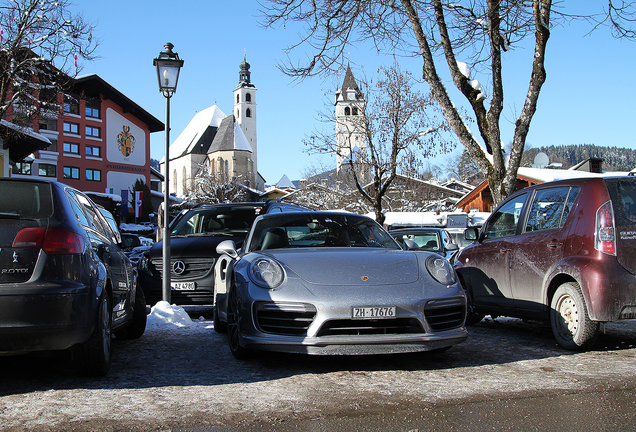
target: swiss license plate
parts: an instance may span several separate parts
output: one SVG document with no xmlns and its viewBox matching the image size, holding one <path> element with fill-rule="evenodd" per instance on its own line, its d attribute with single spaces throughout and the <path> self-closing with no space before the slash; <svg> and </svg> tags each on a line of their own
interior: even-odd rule
<svg viewBox="0 0 636 432">
<path fill-rule="evenodd" d="M 171 289 L 180 291 L 183 290 L 195 290 L 195 282 L 171 282 Z"/>
<path fill-rule="evenodd" d="M 396 306 L 373 306 L 371 307 L 352 307 L 352 319 L 391 319 L 396 318 Z"/>
</svg>

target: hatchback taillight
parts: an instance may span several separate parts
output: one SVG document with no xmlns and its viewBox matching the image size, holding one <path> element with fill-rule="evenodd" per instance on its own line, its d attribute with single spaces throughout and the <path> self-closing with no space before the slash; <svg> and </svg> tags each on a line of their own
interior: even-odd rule
<svg viewBox="0 0 636 432">
<path fill-rule="evenodd" d="M 57 254 L 65 254 L 82 253 L 83 249 L 83 238 L 74 232 L 58 229 L 34 228 L 25 228 L 18 232 L 13 243 L 13 247 L 41 247 L 48 255 Z"/>
<path fill-rule="evenodd" d="M 596 215 L 595 249 L 604 253 L 612 255 L 616 255 L 615 236 L 615 230 L 613 209 L 611 201 L 608 201 L 599 208 Z"/>
</svg>

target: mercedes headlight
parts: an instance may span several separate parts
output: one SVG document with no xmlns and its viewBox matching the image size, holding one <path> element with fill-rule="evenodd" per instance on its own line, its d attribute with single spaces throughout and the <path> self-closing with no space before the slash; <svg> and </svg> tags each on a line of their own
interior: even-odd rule
<svg viewBox="0 0 636 432">
<path fill-rule="evenodd" d="M 262 257 L 253 261 L 250 265 L 249 273 L 250 277 L 254 283 L 263 288 L 272 289 L 277 287 L 284 281 L 284 272 L 282 268 L 275 260 L 266 257 Z"/>
<path fill-rule="evenodd" d="M 445 259 L 439 256 L 432 255 L 427 258 L 426 263 L 426 267 L 428 271 L 435 280 L 442 284 L 447 285 L 453 285 L 456 281 L 456 276 L 454 271 L 449 262 Z"/>
</svg>

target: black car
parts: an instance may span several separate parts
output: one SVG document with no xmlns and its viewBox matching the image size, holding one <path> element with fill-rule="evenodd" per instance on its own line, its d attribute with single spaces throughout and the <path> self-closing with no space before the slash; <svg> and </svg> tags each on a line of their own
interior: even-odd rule
<svg viewBox="0 0 636 432">
<path fill-rule="evenodd" d="M 87 375 L 106 375 L 111 365 L 111 336 L 130 340 L 141 337 L 146 327 L 146 303 L 141 290 L 136 287 L 136 271 L 120 248 L 119 232 L 112 228 L 102 212 L 86 195 L 60 182 L 35 179 L 0 178 L 0 189 L 4 198 L 0 201 L 0 356 L 42 351 L 69 350 L 78 371 Z"/>
<path fill-rule="evenodd" d="M 181 213 L 170 225 L 171 302 L 178 305 L 214 305 L 214 266 L 219 256 L 215 247 L 224 240 L 233 240 L 240 247 L 257 216 L 277 212 L 307 211 L 311 209 L 297 204 L 275 200 L 264 202 L 238 203 L 203 205 Z M 139 280 L 149 304 L 154 304 L 162 299 L 163 249 L 163 241 L 154 244 L 138 264 Z"/>
</svg>

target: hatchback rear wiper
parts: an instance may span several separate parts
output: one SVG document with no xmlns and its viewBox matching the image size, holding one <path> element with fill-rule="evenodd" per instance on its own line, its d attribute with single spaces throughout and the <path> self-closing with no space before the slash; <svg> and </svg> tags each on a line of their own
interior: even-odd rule
<svg viewBox="0 0 636 432">
<path fill-rule="evenodd" d="M 0 212 L 0 218 L 11 219 L 20 219 L 20 214 L 18 213 Z"/>
</svg>

